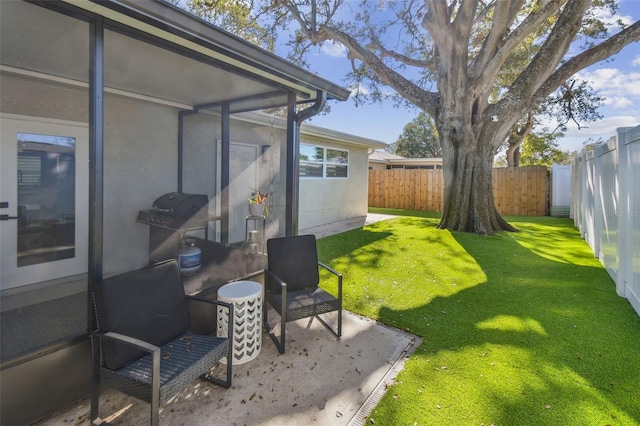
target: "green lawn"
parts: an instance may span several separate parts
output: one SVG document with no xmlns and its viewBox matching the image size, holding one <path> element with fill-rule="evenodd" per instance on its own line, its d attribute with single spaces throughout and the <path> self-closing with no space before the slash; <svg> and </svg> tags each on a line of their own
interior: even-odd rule
<svg viewBox="0 0 640 426">
<path fill-rule="evenodd" d="M 437 230 L 438 218 L 433 214 L 375 210 L 404 216 L 322 239 L 318 242 L 320 258 L 344 274 L 344 308 L 420 336 L 423 340 L 391 388 L 369 418 L 368 424 L 383 425 L 640 425 L 640 318 L 624 299 L 616 295 L 614 284 L 569 220 L 546 217 L 512 217 L 506 218 L 522 232 L 504 233 L 491 237 Z"/>
</svg>

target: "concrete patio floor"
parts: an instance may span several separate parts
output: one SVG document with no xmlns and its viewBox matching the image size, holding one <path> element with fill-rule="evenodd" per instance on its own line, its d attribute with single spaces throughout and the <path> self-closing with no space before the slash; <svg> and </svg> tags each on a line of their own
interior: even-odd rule
<svg viewBox="0 0 640 426">
<path fill-rule="evenodd" d="M 363 425 L 367 416 L 375 406 L 420 342 L 415 336 L 345 311 L 343 315 L 343 334 L 341 340 L 335 337 L 315 319 L 305 319 L 287 324 L 286 354 L 279 354 L 267 333 L 262 334 L 262 350 L 257 358 L 247 363 L 233 366 L 233 386 L 226 390 L 200 378 L 161 407 L 160 421 L 162 425 L 337 425 Z M 149 422 L 149 404 L 110 389 L 101 392 L 100 415 L 112 425 L 143 425 Z M 86 399 L 38 424 L 42 425 L 89 425 L 89 400 Z M 341 232 L 389 217 L 376 216 L 303 230 L 299 233 L 314 233 L 319 237 Z M 277 314 L 270 312 L 269 321 L 272 326 L 276 326 Z M 335 323 L 335 316 L 328 314 L 329 323 Z"/>
<path fill-rule="evenodd" d="M 262 350 L 256 359 L 233 368 L 233 386 L 226 390 L 200 378 L 161 407 L 160 424 L 168 425 L 362 425 L 370 412 L 375 406 L 419 342 L 415 337 L 345 311 L 343 318 L 343 336 L 339 341 L 316 320 L 300 320 L 287 325 L 287 346 L 285 354 L 280 354 L 267 334 L 263 333 Z M 149 404 L 107 388 L 101 394 L 100 415 L 113 425 L 143 425 L 149 422 Z M 89 425 L 89 400 L 85 400 L 39 424 L 44 425 Z"/>
</svg>

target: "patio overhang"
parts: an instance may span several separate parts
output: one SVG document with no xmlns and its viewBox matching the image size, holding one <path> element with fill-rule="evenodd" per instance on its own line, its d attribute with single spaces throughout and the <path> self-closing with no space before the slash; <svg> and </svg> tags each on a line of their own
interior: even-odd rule
<svg viewBox="0 0 640 426">
<path fill-rule="evenodd" d="M 39 5 L 73 14 L 85 15 L 90 19 L 99 16 L 105 19 L 105 27 L 115 29 L 111 42 L 106 47 L 104 56 L 118 59 L 104 62 L 104 90 L 133 93 L 182 106 L 186 109 L 202 108 L 219 110 L 222 104 L 228 104 L 232 113 L 284 106 L 288 104 L 288 93 L 294 92 L 297 104 L 315 101 L 320 93 L 328 99 L 347 100 L 349 91 L 268 52 L 202 20 L 166 2 L 153 0 L 133 1 L 117 1 L 62 0 L 57 2 L 32 2 Z M 43 55 L 33 56 L 26 63 L 23 56 L 17 68 L 51 74 L 64 79 L 81 82 L 87 80 L 83 69 L 59 66 L 60 57 L 45 55 L 57 45 L 72 46 L 87 36 L 83 27 L 61 25 L 57 39 L 53 40 L 43 35 L 44 26 L 33 26 L 28 33 L 21 31 L 20 43 L 11 37 L 2 39 L 0 48 L 4 58 L 18 57 L 21 43 L 29 43 L 33 50 L 42 51 Z M 38 22 L 38 16 L 33 16 L 33 8 L 22 8 L 19 2 L 14 2 L 15 18 L 26 12 L 32 22 Z M 3 25 L 20 25 L 21 19 L 13 19 Z M 196 59 L 184 67 L 184 57 Z M 56 22 L 47 22 L 55 27 Z"/>
</svg>

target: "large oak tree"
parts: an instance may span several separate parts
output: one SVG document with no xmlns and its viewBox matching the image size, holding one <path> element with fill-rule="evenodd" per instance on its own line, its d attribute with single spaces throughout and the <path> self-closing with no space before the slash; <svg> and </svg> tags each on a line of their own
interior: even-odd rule
<svg viewBox="0 0 640 426">
<path fill-rule="evenodd" d="M 221 3 L 248 5 L 260 22 L 258 27 L 271 37 L 289 34 L 290 58 L 304 65 L 305 54 L 314 46 L 335 42 L 345 47 L 352 64 L 353 96 L 358 103 L 364 96 L 375 101 L 383 98 L 390 87 L 400 101 L 417 107 L 435 119 L 443 154 L 445 190 L 440 228 L 484 234 L 513 229 L 495 210 L 492 188 L 492 166 L 494 155 L 516 126 L 580 70 L 614 55 L 627 45 L 640 39 L 640 20 L 610 36 L 605 25 L 599 18 L 604 9 L 613 14 L 616 10 L 615 0 L 366 0 L 359 4 L 352 0 L 189 0 L 217 10 Z M 364 84 L 368 86 L 366 91 L 357 90 Z"/>
</svg>

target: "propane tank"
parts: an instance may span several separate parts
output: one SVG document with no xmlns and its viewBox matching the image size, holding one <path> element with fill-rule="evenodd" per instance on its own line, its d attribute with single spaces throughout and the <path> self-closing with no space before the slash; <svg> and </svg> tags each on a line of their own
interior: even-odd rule
<svg viewBox="0 0 640 426">
<path fill-rule="evenodd" d="M 184 239 L 182 246 L 178 253 L 178 258 L 181 274 L 184 276 L 195 274 L 201 267 L 201 249 L 196 246 L 194 240 L 190 239 Z"/>
</svg>

